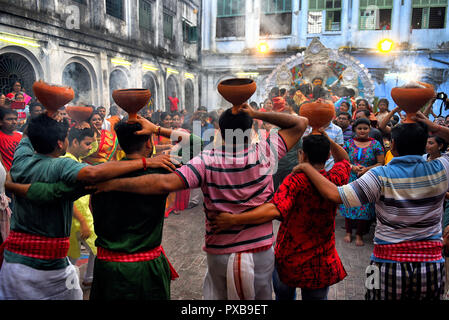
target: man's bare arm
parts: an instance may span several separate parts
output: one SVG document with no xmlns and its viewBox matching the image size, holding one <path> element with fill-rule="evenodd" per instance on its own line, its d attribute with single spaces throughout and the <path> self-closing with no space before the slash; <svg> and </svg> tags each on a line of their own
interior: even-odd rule
<svg viewBox="0 0 449 320">
<path fill-rule="evenodd" d="M 318 191 L 323 197 L 336 203 L 341 205 L 342 201 L 337 186 L 329 180 L 324 177 L 321 173 L 308 163 L 301 163 L 294 168 L 294 172 L 304 172 Z"/>
<path fill-rule="evenodd" d="M 140 194 L 165 194 L 179 190 L 186 189 L 183 181 L 176 173 L 172 173 L 168 174 L 151 174 L 130 178 L 114 179 L 97 184 L 89 188 L 97 190 L 96 193 L 100 192 L 119 191 Z"/>
<path fill-rule="evenodd" d="M 279 217 L 280 213 L 276 206 L 271 203 L 266 203 L 244 213 L 236 214 L 232 214 L 223 212 L 211 219 L 214 231 L 219 232 L 228 229 L 234 225 L 251 224 L 261 224 L 270 221 Z"/>
<path fill-rule="evenodd" d="M 121 161 L 112 161 L 102 164 L 94 166 L 87 166 L 80 170 L 77 177 L 78 181 L 94 183 L 107 180 L 138 170 L 143 169 L 144 165 L 144 161 L 140 158 L 139 160 Z M 170 155 L 161 155 L 153 158 L 146 158 L 145 160 L 147 167 L 159 167 L 164 168 L 170 171 L 174 171 L 176 167 L 171 161 Z"/>
</svg>

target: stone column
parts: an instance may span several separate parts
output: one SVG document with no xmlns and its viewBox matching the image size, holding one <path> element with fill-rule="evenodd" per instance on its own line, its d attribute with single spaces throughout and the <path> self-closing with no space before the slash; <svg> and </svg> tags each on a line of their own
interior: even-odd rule
<svg viewBox="0 0 449 320">
<path fill-rule="evenodd" d="M 250 0 L 246 2 L 245 15 L 245 48 L 251 49 L 256 47 L 259 39 L 260 31 L 260 17 L 261 5 L 260 0 Z"/>
<path fill-rule="evenodd" d="M 412 4 L 412 0 L 404 0 L 404 4 L 401 6 L 400 21 L 400 34 L 399 41 L 400 43 L 405 42 L 409 42 L 411 34 L 411 26 Z"/>
<path fill-rule="evenodd" d="M 306 47 L 307 45 L 307 40 L 308 20 L 309 0 L 301 0 L 301 11 L 300 13 L 301 17 L 300 30 L 299 43 L 301 47 Z"/>
<path fill-rule="evenodd" d="M 216 29 L 217 9 L 217 0 L 211 0 L 210 13 L 210 50 L 213 52 L 217 51 L 216 50 L 216 40 L 215 42 L 216 36 Z"/>
<path fill-rule="evenodd" d="M 300 2 L 298 1 L 293 1 L 292 6 L 292 26 L 291 41 L 291 45 L 297 45 L 301 42 L 299 41 L 301 29 L 300 18 Z"/>
<path fill-rule="evenodd" d="M 358 33 L 359 27 L 358 29 L 360 15 L 359 2 L 359 0 L 352 0 L 351 22 L 351 32 L 348 38 L 348 42 L 352 42 L 352 46 L 356 46 L 358 42 L 358 37 L 359 31 Z"/>
<path fill-rule="evenodd" d="M 348 42 L 348 33 L 349 21 L 348 23 L 349 17 L 349 0 L 344 0 L 342 1 L 341 14 L 341 34 L 343 41 L 343 45 L 346 45 Z"/>
<path fill-rule="evenodd" d="M 392 20 L 391 27 L 392 33 L 392 37 L 394 41 L 399 41 L 400 35 L 400 28 L 401 20 L 405 21 L 406 17 L 401 16 L 401 1 L 403 0 L 395 0 L 393 1 Z M 410 23 L 409 20 L 408 22 L 404 22 L 406 23 Z"/>
<path fill-rule="evenodd" d="M 201 36 L 202 44 L 202 50 L 204 51 L 208 51 L 210 50 L 211 34 L 211 1 L 203 1 L 203 6 L 201 10 L 201 20 L 202 18 L 201 28 L 202 38 Z"/>
<path fill-rule="evenodd" d="M 99 55 L 99 83 L 100 99 L 100 103 L 107 108 L 109 113 L 109 108 L 111 104 L 109 92 L 109 78 L 110 74 L 109 65 L 109 59 L 105 51 L 101 51 Z"/>
<path fill-rule="evenodd" d="M 163 45 L 163 4 L 161 0 L 156 0 L 154 7 L 155 8 L 154 12 L 156 21 L 155 22 L 155 30 L 154 28 L 155 36 L 155 47 L 158 47 Z"/>
</svg>

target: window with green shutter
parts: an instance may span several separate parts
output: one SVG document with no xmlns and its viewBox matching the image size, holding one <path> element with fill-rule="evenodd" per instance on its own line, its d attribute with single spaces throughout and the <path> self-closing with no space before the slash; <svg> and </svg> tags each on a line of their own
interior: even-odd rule
<svg viewBox="0 0 449 320">
<path fill-rule="evenodd" d="M 144 0 L 139 0 L 139 23 L 140 27 L 141 27 L 148 30 L 152 30 L 152 5 L 150 1 Z"/>
<path fill-rule="evenodd" d="M 183 38 L 184 42 L 191 43 L 196 43 L 198 38 L 197 26 L 193 26 L 188 23 L 187 21 L 183 21 Z"/>
<path fill-rule="evenodd" d="M 413 29 L 445 29 L 445 20 L 446 14 L 447 0 L 413 0 L 412 5 L 412 19 L 411 24 Z"/>
<path fill-rule="evenodd" d="M 243 37 L 245 33 L 245 10 L 246 0 L 217 0 L 217 8 L 216 31 L 216 38 L 235 37 Z"/>
<path fill-rule="evenodd" d="M 169 14 L 164 12 L 163 15 L 163 33 L 165 38 L 172 40 L 173 38 L 173 16 Z"/>
<path fill-rule="evenodd" d="M 124 5 L 123 0 L 106 0 L 106 13 L 119 19 L 124 20 Z"/>
<path fill-rule="evenodd" d="M 393 0 L 360 0 L 360 7 L 359 30 L 391 30 L 391 21 L 393 5 Z"/>
<path fill-rule="evenodd" d="M 292 30 L 292 0 L 261 0 L 261 4 L 260 27 L 260 36 L 279 35 L 290 35 Z"/>
</svg>

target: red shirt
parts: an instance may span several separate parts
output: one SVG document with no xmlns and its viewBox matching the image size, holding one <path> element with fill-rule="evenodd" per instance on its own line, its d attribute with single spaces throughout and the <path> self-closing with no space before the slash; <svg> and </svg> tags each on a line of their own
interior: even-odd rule
<svg viewBox="0 0 449 320">
<path fill-rule="evenodd" d="M 317 289 L 332 285 L 344 279 L 347 275 L 335 247 L 335 220 L 337 204 L 323 198 L 312 184 L 304 173 L 298 173 L 287 176 L 275 194 L 271 201 L 281 213 L 282 222 L 278 232 L 275 249 L 276 266 L 282 282 L 292 287 Z M 334 164 L 333 168 L 328 172 L 324 170 L 319 172 L 338 187 L 347 184 L 350 176 L 350 163 L 345 160 Z"/>
<path fill-rule="evenodd" d="M 170 111 L 173 112 L 178 110 L 178 106 L 179 100 L 177 97 L 170 97 L 169 95 L 168 99 L 170 100 Z"/>
<path fill-rule="evenodd" d="M 0 153 L 2 157 L 4 166 L 6 171 L 9 171 L 12 165 L 13 158 L 15 150 L 20 141 L 22 137 L 21 133 L 15 131 L 12 135 L 5 134 L 4 132 L 0 130 Z"/>
</svg>

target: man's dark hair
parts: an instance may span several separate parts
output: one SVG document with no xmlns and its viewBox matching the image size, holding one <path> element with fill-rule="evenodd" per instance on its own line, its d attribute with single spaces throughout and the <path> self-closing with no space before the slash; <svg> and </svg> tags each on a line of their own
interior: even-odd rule
<svg viewBox="0 0 449 320">
<path fill-rule="evenodd" d="M 224 111 L 221 115 L 219 119 L 219 124 L 221 135 L 224 142 L 226 138 L 225 133 L 227 129 L 235 130 L 240 128 L 244 132 L 249 129 L 251 129 L 253 124 L 253 120 L 248 114 L 244 113 L 239 113 L 235 115 L 232 112 L 232 108 L 228 108 L 228 109 Z M 249 143 L 246 136 L 245 137 L 245 143 Z M 232 142 L 235 144 L 235 141 Z"/>
<path fill-rule="evenodd" d="M 201 106 L 197 108 L 197 111 L 200 111 L 207 112 L 207 108 L 205 106 Z"/>
<path fill-rule="evenodd" d="M 279 91 L 281 96 L 283 96 L 286 92 L 287 90 L 285 88 L 281 88 Z"/>
<path fill-rule="evenodd" d="M 7 115 L 12 114 L 16 116 L 18 115 L 16 110 L 2 107 L 0 107 L 0 120 L 3 121 L 3 120 Z"/>
<path fill-rule="evenodd" d="M 79 142 L 83 141 L 86 137 L 94 137 L 94 131 L 90 128 L 78 129 L 80 128 L 71 128 L 69 131 L 68 136 L 69 144 L 72 145 L 72 144 L 75 139 Z"/>
<path fill-rule="evenodd" d="M 297 89 L 295 88 L 291 88 L 290 90 L 289 88 L 288 94 L 291 98 L 292 97 L 296 94 Z"/>
<path fill-rule="evenodd" d="M 172 117 L 177 116 L 181 117 L 181 114 L 177 111 L 172 111 L 174 112 L 170 112 L 170 116 Z"/>
<path fill-rule="evenodd" d="M 115 125 L 115 129 L 119 143 L 121 147 L 126 154 L 131 154 L 137 152 L 141 150 L 143 145 L 150 139 L 151 135 L 136 135 L 135 132 L 142 130 L 142 126 L 138 123 L 128 123 L 122 120 Z"/>
<path fill-rule="evenodd" d="M 369 126 L 370 127 L 371 127 L 371 123 L 369 119 L 365 118 L 360 118 L 356 120 L 352 125 L 352 128 L 355 132 L 356 127 L 361 124 L 365 124 Z"/>
<path fill-rule="evenodd" d="M 367 118 L 369 118 L 371 113 L 369 112 L 371 111 L 366 110 L 362 109 L 364 110 L 359 110 L 356 112 L 356 116 L 358 113 L 364 113 Z"/>
<path fill-rule="evenodd" d="M 343 115 L 347 116 L 348 120 L 352 119 L 351 118 L 350 114 L 347 112 L 341 111 L 337 113 L 337 117 L 341 116 L 339 115 Z"/>
<path fill-rule="evenodd" d="M 323 135 L 310 135 L 303 138 L 302 147 L 303 151 L 307 156 L 311 164 L 322 164 L 326 163 L 326 162 L 329 157 L 330 147 L 330 142 L 328 138 Z"/>
<path fill-rule="evenodd" d="M 312 88 L 310 84 L 303 84 L 299 86 L 299 90 L 306 96 L 307 96 L 312 93 Z"/>
<path fill-rule="evenodd" d="M 29 107 L 29 111 L 30 113 L 33 112 L 36 107 L 41 107 L 42 110 L 45 107 L 41 106 L 43 105 L 37 102 L 34 102 L 30 104 Z"/>
<path fill-rule="evenodd" d="M 258 109 L 258 104 L 254 101 L 253 101 L 249 103 L 252 108 L 257 109 Z"/>
<path fill-rule="evenodd" d="M 53 152 L 57 147 L 57 141 L 64 141 L 67 137 L 69 125 L 65 118 L 63 122 L 59 122 L 49 117 L 45 114 L 41 114 L 35 118 L 30 121 L 28 128 L 28 136 L 32 144 L 34 149 L 39 153 L 44 154 L 49 154 Z"/>
<path fill-rule="evenodd" d="M 399 156 L 414 155 L 422 155 L 425 153 L 425 149 L 428 137 L 428 130 L 427 125 L 420 122 L 416 123 L 403 123 L 396 126 L 392 128 L 391 133 L 391 137 L 394 142 L 396 151 L 398 152 Z"/>
<path fill-rule="evenodd" d="M 313 99 L 326 98 L 328 94 L 328 92 L 322 86 L 318 85 L 314 87 L 312 91 Z"/>
</svg>

